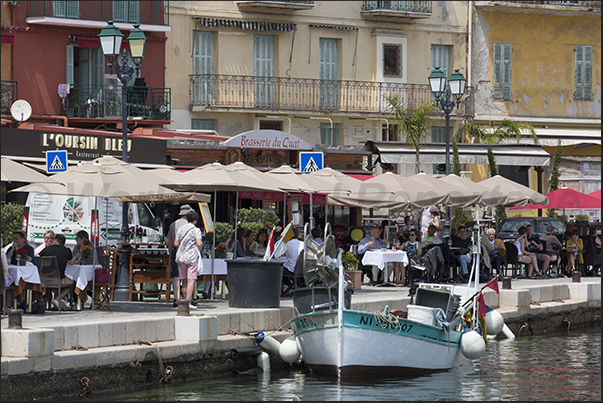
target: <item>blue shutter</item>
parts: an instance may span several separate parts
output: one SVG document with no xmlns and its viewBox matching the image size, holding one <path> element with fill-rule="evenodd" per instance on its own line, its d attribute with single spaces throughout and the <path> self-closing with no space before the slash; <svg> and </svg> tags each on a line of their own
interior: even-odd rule
<svg viewBox="0 0 603 403">
<path fill-rule="evenodd" d="M 446 77 L 449 77 L 449 45 L 431 45 L 431 70 L 433 71 L 435 67 L 440 67 L 440 70 L 443 71 Z"/>
<path fill-rule="evenodd" d="M 319 63 L 320 75 L 320 80 L 326 80 L 321 82 L 321 95 L 320 103 L 321 109 L 337 109 L 337 83 L 332 81 L 337 80 L 337 40 L 329 38 L 320 38 L 320 59 Z"/>
<path fill-rule="evenodd" d="M 213 98 L 213 83 L 212 79 L 213 71 L 213 49 L 214 33 L 211 31 L 195 31 L 193 33 L 193 74 L 200 75 L 195 78 L 193 86 L 193 103 L 197 105 L 210 105 Z"/>
<path fill-rule="evenodd" d="M 255 84 L 254 88 L 255 102 L 256 107 L 267 108 L 273 109 L 273 100 L 273 60 L 274 56 L 273 51 L 273 36 L 256 34 L 254 37 L 254 75 Z"/>
</svg>

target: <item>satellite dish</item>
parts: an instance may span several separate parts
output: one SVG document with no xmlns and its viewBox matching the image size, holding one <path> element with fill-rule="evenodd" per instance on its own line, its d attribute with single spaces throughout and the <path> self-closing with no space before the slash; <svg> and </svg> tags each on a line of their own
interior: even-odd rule
<svg viewBox="0 0 603 403">
<path fill-rule="evenodd" d="M 20 122 L 24 122 L 30 118 L 32 111 L 31 105 L 25 100 L 20 99 L 14 102 L 10 109 L 12 117 L 16 120 Z"/>
</svg>

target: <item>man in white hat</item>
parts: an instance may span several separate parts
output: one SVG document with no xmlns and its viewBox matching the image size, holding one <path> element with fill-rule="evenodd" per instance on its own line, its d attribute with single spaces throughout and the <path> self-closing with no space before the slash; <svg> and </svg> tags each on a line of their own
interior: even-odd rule
<svg viewBox="0 0 603 403">
<path fill-rule="evenodd" d="M 194 211 L 188 203 L 181 206 L 178 219 L 171 223 L 166 239 L 169 252 L 170 250 L 170 275 L 174 298 L 174 306 L 178 306 L 176 301 L 180 295 L 180 282 L 178 265 L 175 261 L 176 252 L 178 248 L 174 246 L 175 236 L 179 228 L 188 222 L 186 216 L 189 211 Z"/>
</svg>

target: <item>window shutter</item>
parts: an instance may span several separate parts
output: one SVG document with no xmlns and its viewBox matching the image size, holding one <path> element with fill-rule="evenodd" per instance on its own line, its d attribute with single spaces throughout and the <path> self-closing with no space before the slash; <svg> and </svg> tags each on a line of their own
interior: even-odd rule
<svg viewBox="0 0 603 403">
<path fill-rule="evenodd" d="M 104 56 L 100 47 L 90 48 L 91 68 L 92 68 L 91 75 L 91 85 L 96 86 L 104 85 L 104 72 L 105 74 L 104 65 Z"/>
<path fill-rule="evenodd" d="M 66 70 L 65 83 L 73 85 L 74 83 L 74 45 L 70 44 L 66 46 Z"/>
<path fill-rule="evenodd" d="M 504 44 L 503 47 L 503 70 L 502 93 L 502 98 L 505 100 L 511 100 L 511 70 L 512 50 L 510 44 Z"/>
<path fill-rule="evenodd" d="M 584 49 L 584 80 L 583 78 L 584 86 L 584 100 L 592 100 L 592 60 L 593 46 L 585 46 Z"/>
<path fill-rule="evenodd" d="M 139 1 L 128 1 L 128 21 L 126 22 L 135 23 L 139 23 Z"/>
<path fill-rule="evenodd" d="M 127 2 L 123 1 L 113 1 L 113 20 L 117 22 L 126 22 Z"/>
<path fill-rule="evenodd" d="M 449 67 L 448 63 L 449 59 L 449 46 L 445 45 L 432 45 L 431 50 L 431 70 L 433 71 L 436 67 L 440 67 L 440 70 L 444 72 L 445 75 L 448 79 L 449 73 L 448 75 Z"/>
<path fill-rule="evenodd" d="M 64 15 L 68 18 L 79 19 L 79 1 L 66 1 L 65 10 L 66 14 Z"/>
<path fill-rule="evenodd" d="M 583 47 L 576 44 L 575 49 L 575 100 L 579 100 L 583 99 L 583 92 L 584 94 L 583 88 L 582 77 L 583 51 Z"/>
<path fill-rule="evenodd" d="M 593 50 L 592 46 L 588 46 L 576 45 L 575 50 L 575 100 L 592 100 L 592 54 Z"/>
<path fill-rule="evenodd" d="M 431 142 L 438 143 L 445 143 L 446 141 L 446 127 L 432 126 L 431 131 Z"/>
</svg>

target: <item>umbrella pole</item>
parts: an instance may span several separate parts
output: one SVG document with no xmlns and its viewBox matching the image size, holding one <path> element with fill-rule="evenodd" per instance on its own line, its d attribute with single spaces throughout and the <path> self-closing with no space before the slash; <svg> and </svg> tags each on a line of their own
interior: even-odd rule
<svg viewBox="0 0 603 403">
<path fill-rule="evenodd" d="M 310 215 L 309 219 L 310 225 L 310 229 L 312 229 L 314 228 L 313 209 L 313 192 L 310 192 Z"/>
<path fill-rule="evenodd" d="M 97 240 L 95 234 L 91 234 L 93 241 L 93 257 L 92 262 L 93 266 L 92 289 L 92 294 L 91 309 L 94 310 L 95 300 L 95 276 L 97 256 L 96 246 Z M 97 203 L 98 197 L 95 196 L 95 211 L 98 212 L 97 207 Z M 94 223 L 91 223 L 91 232 L 94 231 L 95 226 Z M 79 291 L 86 293 L 86 289 Z M 97 228 L 96 232 L 100 232 Z"/>
<path fill-rule="evenodd" d="M 214 224 L 213 241 L 213 245 L 211 249 L 211 256 L 212 260 L 211 271 L 211 298 L 213 301 L 215 292 L 214 288 L 214 267 L 215 257 L 216 235 L 215 224 L 216 216 L 217 194 L 217 187 L 215 187 L 214 194 L 214 203 L 213 207 L 214 213 Z"/>
<path fill-rule="evenodd" d="M 238 220 L 238 208 L 239 208 L 238 204 L 239 200 L 238 195 L 238 191 L 236 192 L 235 207 L 235 231 L 234 246 L 233 255 L 235 260 L 237 258 L 237 254 L 236 245 L 238 237 L 237 238 Z"/>
</svg>

